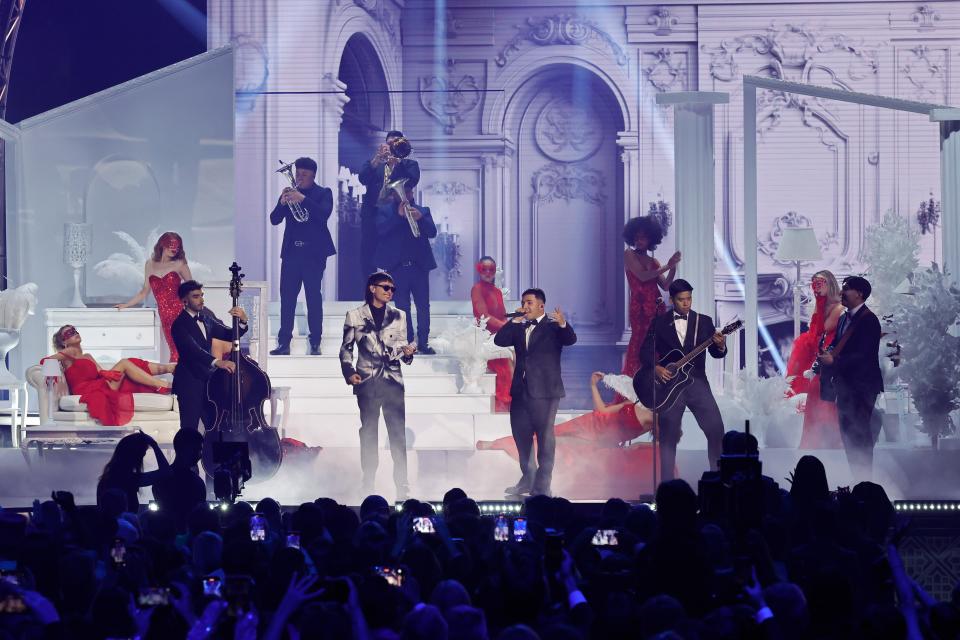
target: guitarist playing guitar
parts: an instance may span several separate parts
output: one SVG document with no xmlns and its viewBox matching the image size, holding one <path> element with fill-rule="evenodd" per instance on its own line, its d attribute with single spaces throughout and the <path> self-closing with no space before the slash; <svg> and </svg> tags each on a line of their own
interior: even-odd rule
<svg viewBox="0 0 960 640">
<path fill-rule="evenodd" d="M 685 409 L 689 407 L 708 441 L 708 457 L 711 470 L 717 470 L 724 431 L 723 421 L 705 373 L 704 343 L 709 344 L 707 350 L 713 358 L 723 358 L 726 354 L 725 334 L 717 331 L 711 317 L 691 311 L 693 287 L 685 280 L 677 279 L 668 287 L 673 310 L 654 318 L 640 352 L 642 367 L 634 379 L 634 386 L 642 403 L 652 409 L 659 405 L 660 467 L 662 471 L 662 481 L 673 480 L 677 445 L 681 436 L 681 420 Z M 667 367 L 664 356 L 673 353 L 680 357 L 699 351 L 689 364 L 693 366 L 674 371 Z M 669 408 L 661 403 L 672 378 L 688 375 L 689 380 L 679 387 Z M 654 383 L 654 374 L 661 383 Z M 656 398 L 652 399 L 654 386 Z M 650 402 L 644 402 L 645 395 Z"/>
</svg>

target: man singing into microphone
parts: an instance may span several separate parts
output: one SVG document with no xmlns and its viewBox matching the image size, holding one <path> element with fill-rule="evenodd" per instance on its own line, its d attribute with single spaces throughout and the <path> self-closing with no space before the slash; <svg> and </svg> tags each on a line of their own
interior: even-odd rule
<svg viewBox="0 0 960 640">
<path fill-rule="evenodd" d="M 541 289 L 533 288 L 523 292 L 520 310 L 523 314 L 502 327 L 494 336 L 495 344 L 502 347 L 513 347 L 516 354 L 516 365 L 510 392 L 512 397 L 510 411 L 511 429 L 518 451 L 522 477 L 516 485 L 505 489 L 507 495 L 550 495 L 555 449 L 554 425 L 559 401 L 565 394 L 561 376 L 561 348 L 575 344 L 577 336 L 558 306 L 548 319 L 545 313 L 545 294 Z M 537 461 L 532 460 L 533 438 L 535 434 L 537 442 Z"/>
</svg>

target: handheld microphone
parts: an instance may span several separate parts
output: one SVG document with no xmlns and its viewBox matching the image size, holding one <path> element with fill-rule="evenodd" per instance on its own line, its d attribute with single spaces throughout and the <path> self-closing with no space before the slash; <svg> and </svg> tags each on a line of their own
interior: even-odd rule
<svg viewBox="0 0 960 640">
<path fill-rule="evenodd" d="M 506 313 L 506 318 L 510 319 L 520 317 L 525 315 L 525 312 L 519 311 L 518 312 Z"/>
</svg>

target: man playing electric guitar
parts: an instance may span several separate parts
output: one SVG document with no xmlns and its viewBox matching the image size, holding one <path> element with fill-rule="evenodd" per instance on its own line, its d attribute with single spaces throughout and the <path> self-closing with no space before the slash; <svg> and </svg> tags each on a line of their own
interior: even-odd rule
<svg viewBox="0 0 960 640">
<path fill-rule="evenodd" d="M 676 278 L 669 288 L 673 310 L 659 316 L 652 322 L 640 352 L 643 368 L 654 366 L 655 374 L 660 381 L 667 382 L 676 375 L 659 361 L 664 355 L 676 351 L 685 355 L 695 349 L 698 344 L 712 338 L 708 351 L 713 358 L 723 358 L 726 354 L 725 336 L 716 330 L 711 317 L 691 311 L 693 287 L 685 280 Z M 708 458 L 711 470 L 717 470 L 724 430 L 724 425 L 705 372 L 705 354 L 702 352 L 691 361 L 690 377 L 692 381 L 680 391 L 672 405 L 659 413 L 660 463 L 663 482 L 673 478 L 677 445 L 682 434 L 681 421 L 685 409 L 689 407 L 708 442 Z"/>
</svg>

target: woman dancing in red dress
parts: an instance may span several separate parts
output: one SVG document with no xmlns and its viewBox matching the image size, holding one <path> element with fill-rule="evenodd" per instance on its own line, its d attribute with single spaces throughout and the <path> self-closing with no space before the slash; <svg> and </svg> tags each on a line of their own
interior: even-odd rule
<svg viewBox="0 0 960 640">
<path fill-rule="evenodd" d="M 165 232 L 159 238 L 153 249 L 152 257 L 146 261 L 144 285 L 138 294 L 125 303 L 116 305 L 117 310 L 140 304 L 152 289 L 157 305 L 158 312 L 166 340 L 170 350 L 170 362 L 178 362 L 178 354 L 172 338 L 171 329 L 173 322 L 183 309 L 183 305 L 176 292 L 181 282 L 193 279 L 184 253 L 182 238 L 176 232 Z"/>
<path fill-rule="evenodd" d="M 628 442 L 649 431 L 653 422 L 652 413 L 643 405 L 627 400 L 606 404 L 600 395 L 598 384 L 605 374 L 594 371 L 590 381 L 594 410 L 555 426 L 558 491 L 565 495 L 581 494 L 611 496 L 621 494 L 635 496 L 639 488 L 652 481 L 652 444 L 641 443 L 624 446 Z M 519 456 L 514 439 L 508 436 L 492 441 L 477 441 L 477 450 L 502 450 L 516 460 Z"/>
<path fill-rule="evenodd" d="M 626 351 L 622 374 L 633 376 L 640 367 L 640 348 L 646 336 L 650 322 L 665 309 L 660 297 L 660 289 L 668 289 L 674 278 L 677 264 L 682 260 L 680 251 L 673 254 L 665 267 L 647 253 L 655 250 L 663 238 L 663 231 L 659 222 L 649 216 L 629 219 L 623 230 L 623 240 L 630 247 L 624 251 L 624 267 L 630 292 L 629 313 L 631 337 Z"/>
<path fill-rule="evenodd" d="M 838 322 L 844 310 L 840 302 L 840 287 L 834 275 L 829 271 L 820 271 L 813 276 L 812 284 L 816 305 L 808 330 L 800 335 L 794 342 L 787 365 L 787 376 L 791 386 L 788 396 L 806 392 L 803 411 L 804 415 L 802 436 L 799 449 L 834 449 L 842 447 L 836 403 L 820 400 L 820 374 L 808 378 L 805 374 L 810 369 L 818 354 L 821 345 L 831 345 Z"/>
<path fill-rule="evenodd" d="M 61 361 L 65 378 L 71 394 L 80 396 L 80 401 L 85 404 L 90 415 L 104 426 L 122 426 L 129 422 L 134 412 L 133 393 L 169 393 L 171 383 L 153 376 L 174 372 L 176 364 L 162 364 L 149 362 L 136 358 L 122 359 L 109 370 L 102 369 L 92 356 L 83 352 L 79 332 L 71 325 L 65 325 L 59 329 L 53 338 L 53 345 L 57 353 L 48 357 Z"/>
<path fill-rule="evenodd" d="M 471 298 L 474 316 L 479 320 L 481 316 L 487 317 L 487 329 L 494 335 L 507 322 L 505 306 L 502 292 L 494 283 L 497 265 L 493 257 L 483 256 L 476 265 L 479 278 L 471 290 Z M 489 370 L 496 374 L 496 390 L 495 395 L 497 412 L 509 412 L 511 399 L 510 390 L 513 374 L 513 361 L 507 357 L 487 361 Z"/>
</svg>

